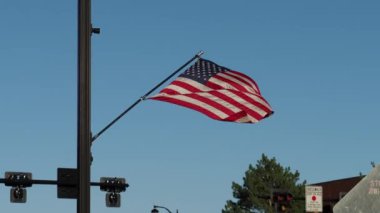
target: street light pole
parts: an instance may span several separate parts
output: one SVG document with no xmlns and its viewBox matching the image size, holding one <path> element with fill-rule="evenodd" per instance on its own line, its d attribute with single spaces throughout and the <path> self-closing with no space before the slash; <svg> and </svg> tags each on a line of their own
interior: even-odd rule
<svg viewBox="0 0 380 213">
<path fill-rule="evenodd" d="M 165 209 L 168 213 L 172 213 L 169 209 L 163 206 L 160 206 L 154 205 L 152 210 L 151 213 L 158 213 L 160 212 L 156 209 L 158 208 Z M 176 213 L 178 213 L 178 209 L 177 208 Z"/>
<path fill-rule="evenodd" d="M 90 109 L 91 103 L 91 84 L 90 86 L 91 76 L 90 58 L 91 44 L 91 30 L 92 32 L 91 21 L 90 4 L 91 0 L 78 0 L 78 103 L 77 114 L 78 118 L 77 129 L 77 158 L 78 180 L 77 213 L 90 213 L 90 175 L 91 153 L 91 128 L 90 124 L 91 118 L 90 119 L 91 113 Z"/>
</svg>

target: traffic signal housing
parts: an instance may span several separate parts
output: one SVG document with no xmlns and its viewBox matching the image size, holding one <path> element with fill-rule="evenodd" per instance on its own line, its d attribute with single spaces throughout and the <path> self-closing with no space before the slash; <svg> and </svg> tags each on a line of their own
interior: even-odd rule
<svg viewBox="0 0 380 213">
<path fill-rule="evenodd" d="M 292 199 L 293 201 L 293 196 L 291 193 L 287 192 L 274 192 L 272 198 L 273 203 L 275 203 L 279 212 L 286 212 L 287 210 L 291 205 Z"/>
<path fill-rule="evenodd" d="M 101 177 L 100 182 L 100 189 L 107 192 L 105 199 L 107 208 L 108 207 L 116 207 L 116 208 L 121 206 L 121 198 L 120 193 L 125 191 L 128 186 L 126 182 L 125 178 L 110 177 Z"/>
<path fill-rule="evenodd" d="M 10 202 L 15 203 L 26 203 L 27 199 L 27 192 L 26 187 L 31 187 L 32 185 L 32 173 L 24 172 L 5 172 L 5 185 L 8 186 L 12 187 L 10 191 Z"/>
</svg>

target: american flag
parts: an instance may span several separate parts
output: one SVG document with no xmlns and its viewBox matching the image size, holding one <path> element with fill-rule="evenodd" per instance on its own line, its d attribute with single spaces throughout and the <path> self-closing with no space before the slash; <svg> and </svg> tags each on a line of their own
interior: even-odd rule
<svg viewBox="0 0 380 213">
<path fill-rule="evenodd" d="M 190 67 L 169 85 L 157 94 L 151 97 L 150 99 L 163 101 L 183 106 L 200 112 L 216 120 L 244 123 L 255 123 L 268 116 L 273 113 L 272 109 L 268 102 L 262 97 L 257 84 L 249 77 L 242 73 L 218 65 L 211 61 L 200 58 L 197 62 Z"/>
</svg>

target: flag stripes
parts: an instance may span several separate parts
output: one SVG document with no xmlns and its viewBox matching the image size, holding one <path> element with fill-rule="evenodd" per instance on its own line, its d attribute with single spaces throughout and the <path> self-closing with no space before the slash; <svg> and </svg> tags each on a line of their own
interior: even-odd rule
<svg viewBox="0 0 380 213">
<path fill-rule="evenodd" d="M 250 78 L 244 74 L 222 67 L 208 60 L 200 59 L 197 63 L 192 66 L 158 94 L 150 98 L 150 99 L 163 101 L 179 105 L 196 110 L 214 119 L 218 120 L 245 123 L 255 123 L 268 116 L 273 113 L 272 109 L 266 100 L 261 96 L 260 91 L 256 83 Z"/>
</svg>

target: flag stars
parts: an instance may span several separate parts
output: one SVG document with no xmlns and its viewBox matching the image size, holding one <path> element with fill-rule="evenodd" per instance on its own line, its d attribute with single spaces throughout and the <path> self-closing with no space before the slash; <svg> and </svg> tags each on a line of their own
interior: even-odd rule
<svg viewBox="0 0 380 213">
<path fill-rule="evenodd" d="M 181 76 L 190 78 L 200 83 L 206 82 L 207 81 L 213 76 L 221 72 L 225 72 L 229 70 L 224 67 L 222 67 L 216 64 L 206 60 L 200 59 L 193 65 L 186 70 Z"/>
</svg>

